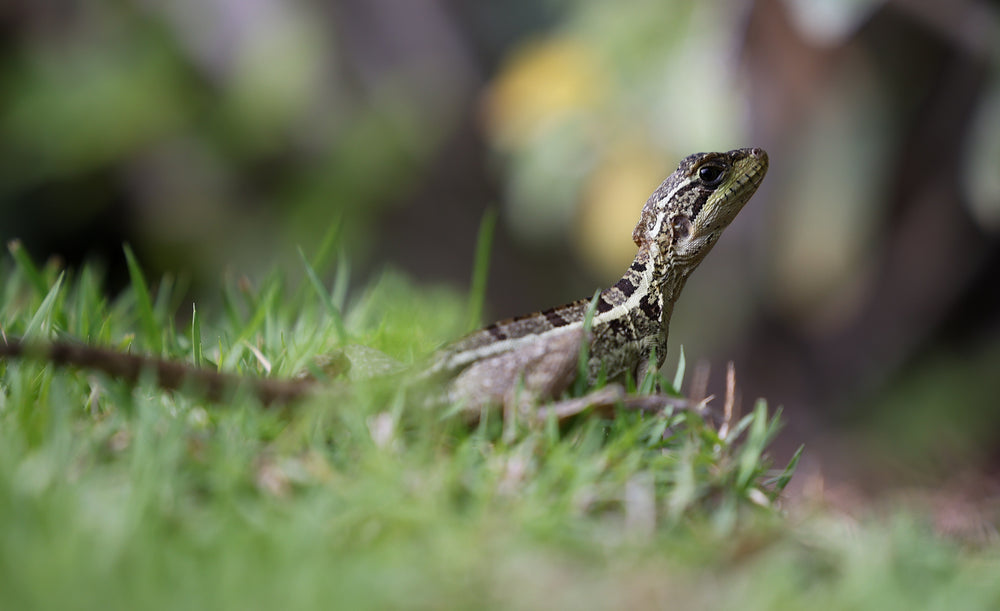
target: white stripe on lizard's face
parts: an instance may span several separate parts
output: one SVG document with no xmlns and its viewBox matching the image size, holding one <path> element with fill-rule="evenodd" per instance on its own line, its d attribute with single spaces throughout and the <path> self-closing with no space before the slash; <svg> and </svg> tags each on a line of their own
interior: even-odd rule
<svg viewBox="0 0 1000 611">
<path fill-rule="evenodd" d="M 679 191 L 692 183 L 691 178 L 679 183 L 664 197 L 659 200 L 656 205 L 658 212 L 654 226 L 651 228 L 647 236 L 650 242 L 655 242 L 657 237 L 660 233 L 662 225 L 669 214 L 671 206 L 669 205 L 674 199 Z"/>
</svg>

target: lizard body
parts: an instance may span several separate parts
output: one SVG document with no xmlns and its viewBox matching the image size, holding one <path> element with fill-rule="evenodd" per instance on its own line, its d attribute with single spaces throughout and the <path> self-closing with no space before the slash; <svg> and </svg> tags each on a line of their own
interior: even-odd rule
<svg viewBox="0 0 1000 611">
<path fill-rule="evenodd" d="M 440 351 L 429 371 L 455 377 L 447 398 L 476 410 L 493 403 L 525 404 L 558 398 L 576 376 L 576 359 L 583 341 L 588 342 L 588 381 L 594 383 L 602 373 L 611 381 L 631 375 L 633 380 L 642 380 L 651 364 L 650 356 L 655 354 L 655 367 L 659 369 L 665 359 L 669 324 L 673 307 L 687 279 L 756 190 L 767 171 L 768 161 L 765 151 L 754 148 L 718 153 L 701 153 L 688 156 L 647 200 L 632 236 L 639 252 L 620 280 L 599 294 L 589 336 L 583 331 L 589 300 L 583 299 L 555 308 L 495 323 L 458 340 Z"/>
</svg>

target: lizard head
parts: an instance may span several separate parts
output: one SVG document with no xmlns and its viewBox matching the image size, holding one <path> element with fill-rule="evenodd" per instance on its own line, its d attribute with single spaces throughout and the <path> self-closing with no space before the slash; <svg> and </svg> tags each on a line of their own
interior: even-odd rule
<svg viewBox="0 0 1000 611">
<path fill-rule="evenodd" d="M 684 158 L 675 172 L 670 175 L 650 197 L 643 209 L 641 217 L 633 233 L 633 239 L 640 247 L 654 242 L 662 253 L 670 252 L 677 262 L 683 262 L 688 270 L 694 269 L 757 189 L 768 168 L 768 155 L 760 148 L 744 148 L 722 153 L 697 153 Z"/>
</svg>

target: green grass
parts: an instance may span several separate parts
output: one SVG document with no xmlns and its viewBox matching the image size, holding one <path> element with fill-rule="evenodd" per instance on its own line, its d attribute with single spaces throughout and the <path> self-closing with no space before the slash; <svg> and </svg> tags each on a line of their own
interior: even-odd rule
<svg viewBox="0 0 1000 611">
<path fill-rule="evenodd" d="M 611 421 L 587 415 L 563 427 L 519 425 L 512 433 L 494 416 L 473 429 L 425 409 L 398 379 L 337 379 L 325 393 L 283 412 L 263 410 L 250 396 L 217 406 L 184 393 L 164 393 L 145 383 L 134 389 L 100 375 L 25 362 L 1 362 L 0 367 L 0 609 L 55 608 L 305 609 L 310 608 L 592 608 L 673 607 L 801 608 L 818 600 L 830 608 L 916 605 L 987 608 L 1000 602 L 1000 562 L 994 549 L 971 551 L 933 536 L 919 520 L 900 517 L 886 523 L 853 524 L 823 516 L 791 524 L 775 503 L 791 471 L 770 468 L 765 449 L 778 429 L 762 401 L 725 440 L 695 416 L 653 418 L 624 413 Z M 106 346 L 148 352 L 252 375 L 291 375 L 309 368 L 313 358 L 352 343 L 370 346 L 410 364 L 467 326 L 468 302 L 450 292 L 417 287 L 398 274 L 386 273 L 368 286 L 347 291 L 347 266 L 302 257 L 304 282 L 291 287 L 281 275 L 226 283 L 216 308 L 185 306 L 172 279 L 146 280 L 128 253 L 132 287 L 110 302 L 100 292 L 101 274 L 90 266 L 75 272 L 33 264 L 16 245 L 0 265 L 0 326 L 5 334 L 45 338 L 68 337 Z M 322 281 L 325 266 L 339 270 L 329 283 Z"/>
</svg>

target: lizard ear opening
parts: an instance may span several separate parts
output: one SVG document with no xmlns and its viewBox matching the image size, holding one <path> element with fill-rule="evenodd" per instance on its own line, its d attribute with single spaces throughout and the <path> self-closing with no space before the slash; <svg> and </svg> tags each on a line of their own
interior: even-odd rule
<svg viewBox="0 0 1000 611">
<path fill-rule="evenodd" d="M 691 222 L 685 215 L 678 215 L 671 218 L 670 221 L 673 232 L 673 236 L 676 238 L 684 239 L 690 236 L 691 230 Z"/>
</svg>

